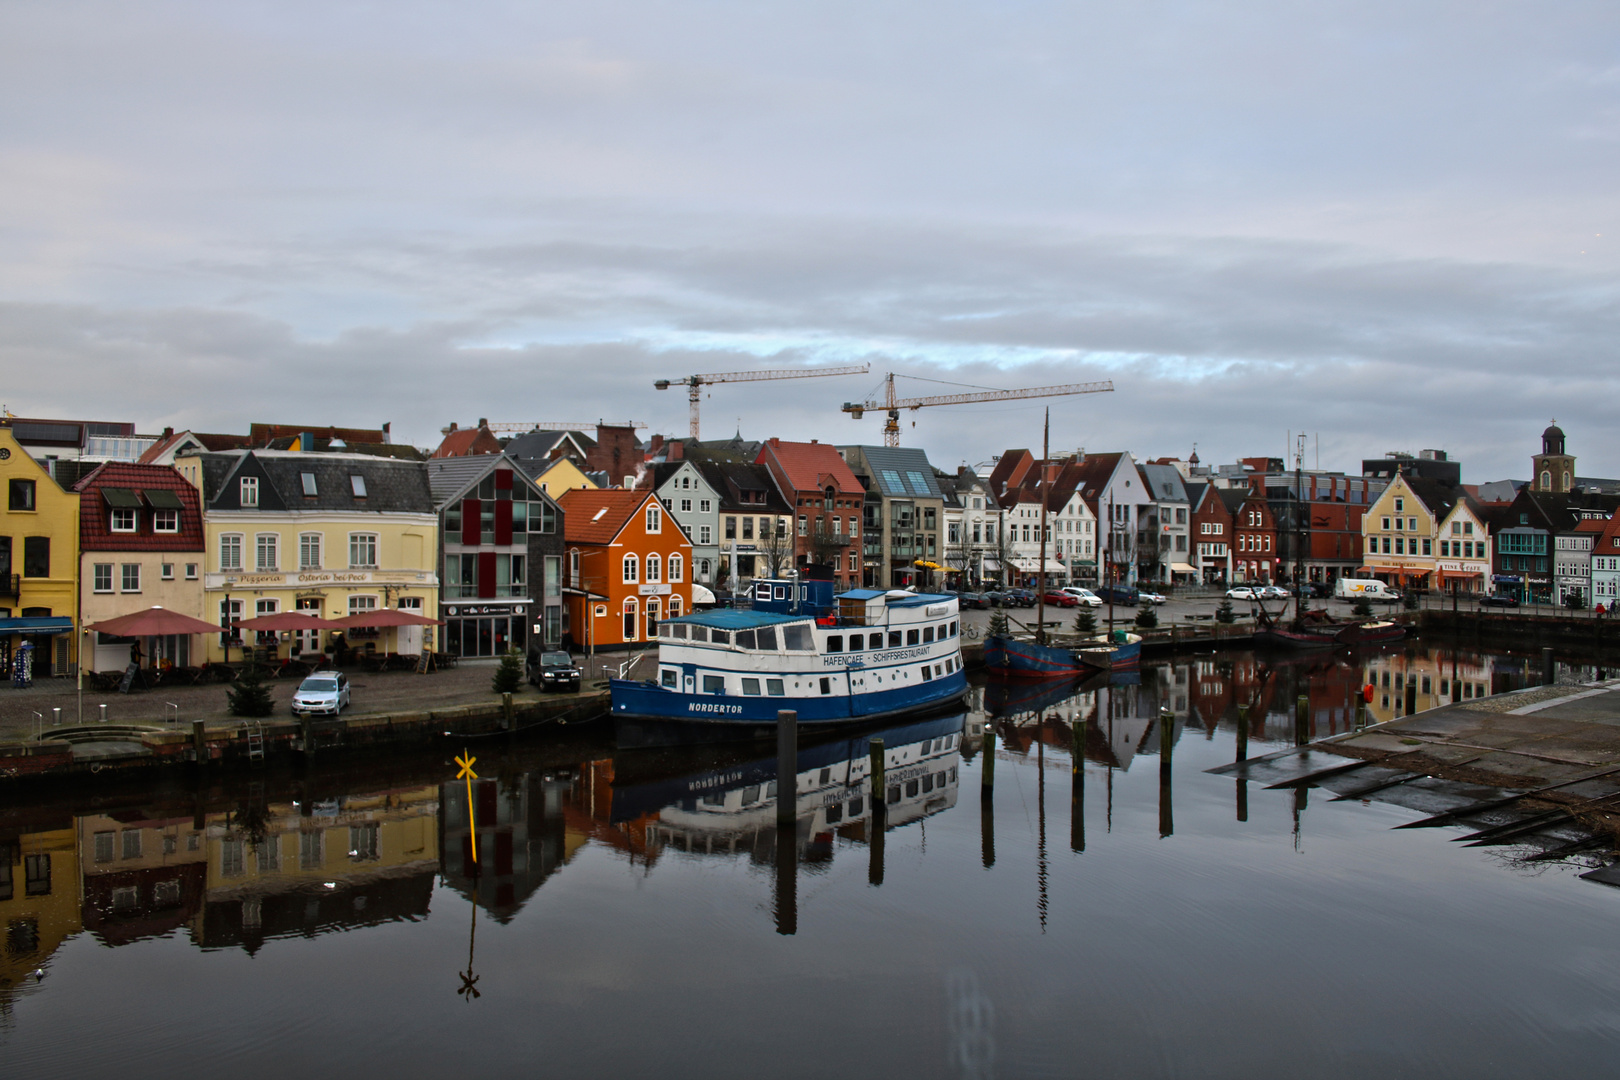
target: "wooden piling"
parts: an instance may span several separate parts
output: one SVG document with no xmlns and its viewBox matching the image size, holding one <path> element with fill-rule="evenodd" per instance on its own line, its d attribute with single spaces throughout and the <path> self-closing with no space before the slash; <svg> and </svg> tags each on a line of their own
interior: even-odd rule
<svg viewBox="0 0 1620 1080">
<path fill-rule="evenodd" d="M 1084 802 L 1085 772 L 1084 766 L 1085 720 L 1075 720 L 1072 724 L 1072 767 L 1073 771 L 1071 793 L 1071 852 L 1082 853 L 1085 847 Z"/>
<path fill-rule="evenodd" d="M 1174 715 L 1169 709 L 1162 709 L 1159 715 L 1160 741 L 1159 833 L 1162 839 L 1173 834 L 1172 764 L 1173 750 L 1173 725 Z"/>
<path fill-rule="evenodd" d="M 1238 722 L 1236 760 L 1241 762 L 1247 760 L 1247 754 L 1249 735 L 1249 706 L 1240 704 L 1237 708 Z"/>
<path fill-rule="evenodd" d="M 208 750 L 206 739 L 205 721 L 195 719 L 192 723 L 192 741 L 195 758 L 199 764 L 206 763 Z"/>
<path fill-rule="evenodd" d="M 1553 648 L 1549 647 L 1541 648 L 1543 685 L 1551 685 L 1555 683 L 1556 673 Z"/>
<path fill-rule="evenodd" d="M 993 797 L 994 769 L 996 754 L 996 735 L 993 723 L 987 720 L 984 726 L 981 773 L 981 800 L 988 801 Z"/>
<path fill-rule="evenodd" d="M 875 811 L 880 811 L 886 807 L 885 746 L 883 738 L 875 736 L 869 739 L 870 775 L 870 785 L 872 804 Z"/>
<path fill-rule="evenodd" d="M 797 829 L 790 815 L 787 825 L 779 824 L 776 831 L 775 921 L 777 934 L 787 936 L 796 935 L 797 923 L 797 899 L 796 890 L 797 868 Z M 779 777 L 778 787 L 779 804 L 782 785 Z M 785 715 L 794 716 L 796 728 L 796 715 L 790 711 Z"/>
<path fill-rule="evenodd" d="M 1405 688 L 1405 704 L 1404 715 L 1410 716 L 1415 713 L 1417 705 L 1417 685 L 1416 678 L 1409 676 Z"/>
<path fill-rule="evenodd" d="M 776 822 L 779 827 L 793 827 L 796 817 L 797 731 L 797 716 L 795 710 L 779 710 L 777 725 L 777 793 Z"/>
<path fill-rule="evenodd" d="M 504 729 L 510 731 L 514 729 L 515 723 L 515 712 L 512 692 L 502 692 L 503 725 Z"/>
<path fill-rule="evenodd" d="M 1295 745 L 1304 745 L 1309 742 L 1310 712 L 1309 696 L 1301 695 L 1296 698 L 1295 721 Z"/>
</svg>

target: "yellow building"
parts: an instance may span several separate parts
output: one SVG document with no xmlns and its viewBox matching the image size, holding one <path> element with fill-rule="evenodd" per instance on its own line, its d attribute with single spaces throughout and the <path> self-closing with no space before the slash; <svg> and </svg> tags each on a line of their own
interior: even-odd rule
<svg viewBox="0 0 1620 1080">
<path fill-rule="evenodd" d="M 9 1011 L 9 1001 L 15 994 L 28 992 L 38 982 L 33 973 L 45 967 L 52 953 L 67 939 L 80 931 L 80 878 L 73 824 L 65 821 L 60 828 L 40 830 L 0 841 L 0 927 L 5 933 L 0 949 L 0 1016 Z"/>
<path fill-rule="evenodd" d="M 1412 657 L 1404 654 L 1380 656 L 1366 661 L 1365 684 L 1375 688 L 1368 706 L 1369 723 L 1382 723 L 1408 715 L 1406 704 L 1408 691 L 1412 697 L 1414 714 L 1458 701 L 1472 701 L 1492 694 L 1492 667 L 1491 660 L 1457 654 L 1447 650 L 1424 650 Z"/>
<path fill-rule="evenodd" d="M 573 461 L 566 458 L 559 458 L 547 464 L 545 468 L 533 477 L 536 486 L 554 499 L 559 499 L 566 491 L 582 489 L 594 489 L 599 486 L 588 478 Z"/>
<path fill-rule="evenodd" d="M 176 459 L 176 468 L 201 492 L 204 511 L 204 618 L 226 625 L 239 619 L 305 609 L 336 619 L 391 606 L 437 618 L 439 605 L 438 523 L 425 463 L 355 454 L 257 450 L 186 454 Z M 226 651 L 244 645 L 275 646 L 288 653 L 318 652 L 331 646 L 334 632 L 307 631 L 294 634 L 208 638 L 208 660 L 226 660 Z M 350 647 L 415 655 L 429 642 L 420 626 L 343 632 Z"/>
<path fill-rule="evenodd" d="M 1424 587 L 1432 584 L 1438 564 L 1438 524 L 1464 496 L 1463 491 L 1430 480 L 1416 479 L 1398 474 L 1362 517 L 1363 572 L 1398 587 Z"/>
<path fill-rule="evenodd" d="M 11 428 L 0 420 L 0 476 L 6 490 L 0 526 L 0 675 L 12 676 L 14 655 L 26 643 L 33 647 L 33 676 L 70 673 L 77 658 L 79 510 L 80 496 L 61 487 L 17 441 Z"/>
</svg>

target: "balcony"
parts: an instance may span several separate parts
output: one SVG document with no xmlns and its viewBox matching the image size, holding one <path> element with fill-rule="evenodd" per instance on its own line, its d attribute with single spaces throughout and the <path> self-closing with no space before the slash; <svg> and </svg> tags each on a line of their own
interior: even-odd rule
<svg viewBox="0 0 1620 1080">
<path fill-rule="evenodd" d="M 20 597 L 20 587 L 21 575 L 14 573 L 9 574 L 0 574 L 0 597 L 15 598 Z"/>
</svg>

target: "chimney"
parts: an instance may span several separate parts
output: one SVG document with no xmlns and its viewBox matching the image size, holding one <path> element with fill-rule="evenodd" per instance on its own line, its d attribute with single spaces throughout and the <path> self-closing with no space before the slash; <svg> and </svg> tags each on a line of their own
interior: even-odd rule
<svg viewBox="0 0 1620 1080">
<path fill-rule="evenodd" d="M 391 442 L 391 422 L 384 422 L 382 425 L 381 430 L 384 436 L 383 441 L 386 444 Z"/>
<path fill-rule="evenodd" d="M 300 450 L 306 453 L 311 453 L 315 450 L 313 433 L 305 432 L 300 435 Z"/>
<path fill-rule="evenodd" d="M 174 433 L 172 426 L 164 428 L 162 434 L 164 438 L 172 437 Z"/>
<path fill-rule="evenodd" d="M 769 440 L 769 444 L 774 447 L 778 447 L 781 445 L 779 437 L 771 437 Z"/>
<path fill-rule="evenodd" d="M 487 418 L 480 418 L 478 422 L 478 429 L 488 429 L 488 422 Z"/>
</svg>

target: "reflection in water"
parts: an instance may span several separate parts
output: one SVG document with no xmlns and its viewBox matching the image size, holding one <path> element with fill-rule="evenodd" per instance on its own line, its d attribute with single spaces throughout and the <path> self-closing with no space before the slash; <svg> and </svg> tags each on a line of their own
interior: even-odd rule
<svg viewBox="0 0 1620 1080">
<path fill-rule="evenodd" d="M 947 1028 L 948 1035 L 947 1060 L 952 1074 L 968 1080 L 989 1080 L 994 1074 L 996 1051 L 994 1005 L 981 989 L 978 978 L 970 969 L 950 972 L 946 980 Z"/>
</svg>

